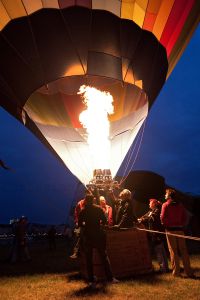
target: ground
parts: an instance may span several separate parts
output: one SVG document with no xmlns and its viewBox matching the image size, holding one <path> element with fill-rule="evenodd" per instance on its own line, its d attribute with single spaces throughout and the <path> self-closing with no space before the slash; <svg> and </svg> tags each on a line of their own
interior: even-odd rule
<svg viewBox="0 0 200 300">
<path fill-rule="evenodd" d="M 94 300 L 129 299 L 139 300 L 148 299 L 168 299 L 172 300 L 177 299 L 200 299 L 200 258 L 199 247 L 192 246 L 191 262 L 198 279 L 173 278 L 171 273 L 165 274 L 161 274 L 157 272 L 157 266 L 156 261 L 152 261 L 155 271 L 149 274 L 140 275 L 129 278 L 120 279 L 120 283 L 111 285 L 105 285 L 98 283 L 96 289 L 89 289 L 86 283 L 81 277 L 79 271 L 79 266 L 78 261 L 69 259 L 69 249 L 67 243 L 64 239 L 58 239 L 56 251 L 50 250 L 46 240 L 41 240 L 30 242 L 30 250 L 32 258 L 31 262 L 18 262 L 15 264 L 10 264 L 7 260 L 9 253 L 8 245 L 0 245 L 0 252 L 1 256 L 0 265 L 0 300 L 21 300 L 25 299 L 42 300 L 90 299 Z"/>
</svg>

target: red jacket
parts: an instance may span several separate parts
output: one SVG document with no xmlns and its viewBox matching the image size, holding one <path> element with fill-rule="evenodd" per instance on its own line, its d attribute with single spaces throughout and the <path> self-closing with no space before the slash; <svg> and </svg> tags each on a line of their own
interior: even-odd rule
<svg viewBox="0 0 200 300">
<path fill-rule="evenodd" d="M 112 209 L 112 207 L 108 205 L 105 206 L 107 207 L 101 207 L 103 210 L 106 216 L 107 221 L 109 226 L 112 226 L 113 224 Z"/>
<path fill-rule="evenodd" d="M 161 221 L 165 228 L 173 228 L 178 230 L 178 228 L 182 228 L 186 225 L 187 219 L 186 211 L 182 204 L 180 203 L 176 203 L 171 199 L 170 198 L 162 205 L 161 214 Z"/>
<path fill-rule="evenodd" d="M 81 199 L 83 200 L 80 200 L 77 204 L 75 208 L 74 215 L 74 221 L 77 226 L 78 224 L 78 220 L 80 212 L 85 206 L 85 199 Z"/>
</svg>

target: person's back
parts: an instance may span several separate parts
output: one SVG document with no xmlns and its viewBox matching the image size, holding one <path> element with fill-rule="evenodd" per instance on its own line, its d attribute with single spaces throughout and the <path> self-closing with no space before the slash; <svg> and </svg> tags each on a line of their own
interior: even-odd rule
<svg viewBox="0 0 200 300">
<path fill-rule="evenodd" d="M 106 233 L 103 228 L 106 223 L 106 218 L 102 208 L 94 204 L 93 205 L 94 198 L 91 194 L 85 197 L 86 201 L 85 208 L 83 208 L 79 215 L 78 225 L 83 228 L 83 250 L 85 254 L 89 285 L 89 286 L 94 285 L 93 257 L 93 250 L 95 247 L 99 254 L 101 260 L 104 267 L 106 277 L 108 281 L 115 282 L 119 282 L 113 277 L 112 272 L 110 267 L 110 263 L 106 251 Z"/>
<path fill-rule="evenodd" d="M 84 230 L 84 235 L 91 238 L 97 239 L 101 233 L 101 223 L 102 225 L 106 224 L 106 218 L 102 209 L 98 206 L 94 204 L 89 204 L 91 205 L 86 205 L 84 209 L 80 212 L 79 219 L 79 226 L 83 226 Z M 84 223 L 84 227 L 83 225 Z"/>
<path fill-rule="evenodd" d="M 175 190 L 171 189 L 166 189 L 165 199 L 168 200 L 163 204 L 161 212 L 161 221 L 165 227 L 168 246 L 169 249 L 171 262 L 173 271 L 171 272 L 175 276 L 181 276 L 180 271 L 179 255 L 181 255 L 185 273 L 189 277 L 194 277 L 194 275 L 190 265 L 190 261 L 184 236 L 184 227 L 186 224 L 186 212 L 182 204 L 178 202 L 176 198 L 176 194 Z"/>
<path fill-rule="evenodd" d="M 161 220 L 165 228 L 182 228 L 185 226 L 187 217 L 186 214 L 186 212 L 182 204 L 176 201 L 171 200 L 173 199 L 168 199 L 166 203 L 163 204 L 161 215 Z"/>
</svg>

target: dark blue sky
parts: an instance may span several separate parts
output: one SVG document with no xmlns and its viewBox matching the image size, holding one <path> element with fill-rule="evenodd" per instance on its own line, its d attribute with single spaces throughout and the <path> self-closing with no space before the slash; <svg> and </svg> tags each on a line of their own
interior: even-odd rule
<svg viewBox="0 0 200 300">
<path fill-rule="evenodd" d="M 162 90 L 151 110 L 146 124 L 140 150 L 133 168 L 135 170 L 147 170 L 155 172 L 165 177 L 166 183 L 185 192 L 200 194 L 200 98 L 200 84 L 199 80 L 200 60 L 199 56 L 200 50 L 200 28 L 198 28 L 188 46 Z M 7 171 L 0 167 L 0 223 L 7 223 L 11 218 L 26 214 L 31 222 L 50 223 L 58 224 L 67 221 L 70 204 L 76 195 L 77 181 L 66 169 L 28 130 L 2 109 L 0 109 L 0 136 L 1 140 L 0 157 L 5 163 L 11 167 L 13 171 Z"/>
<path fill-rule="evenodd" d="M 199 26 L 189 44 L 159 95 L 149 114 L 147 124 L 145 128 L 143 141 L 134 169 L 144 169 L 153 171 L 165 177 L 166 183 L 186 192 L 196 193 L 200 194 L 200 102 L 200 78 L 199 74 L 200 66 L 200 30 Z"/>
</svg>

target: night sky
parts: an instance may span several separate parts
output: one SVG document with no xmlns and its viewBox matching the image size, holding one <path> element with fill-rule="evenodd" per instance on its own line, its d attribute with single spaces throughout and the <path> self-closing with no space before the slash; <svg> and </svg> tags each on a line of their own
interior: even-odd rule
<svg viewBox="0 0 200 300">
<path fill-rule="evenodd" d="M 156 172 L 165 178 L 166 183 L 184 192 L 200 194 L 200 97 L 200 84 L 199 80 L 200 60 L 199 56 L 200 50 L 200 27 L 194 34 L 187 48 L 166 83 L 151 110 L 145 126 L 144 133 L 138 155 L 133 157 L 136 161 L 133 166 L 133 170 L 146 170 Z M 0 135 L 1 141 L 0 158 L 11 168 L 11 172 L 0 168 L 0 201 L 1 205 L 0 216 L 0 223 L 8 223 L 10 219 L 26 215 L 31 222 L 60 224 L 67 222 L 71 203 L 80 193 L 80 187 L 75 177 L 38 141 L 36 137 L 5 111 L 0 109 Z"/>
</svg>

